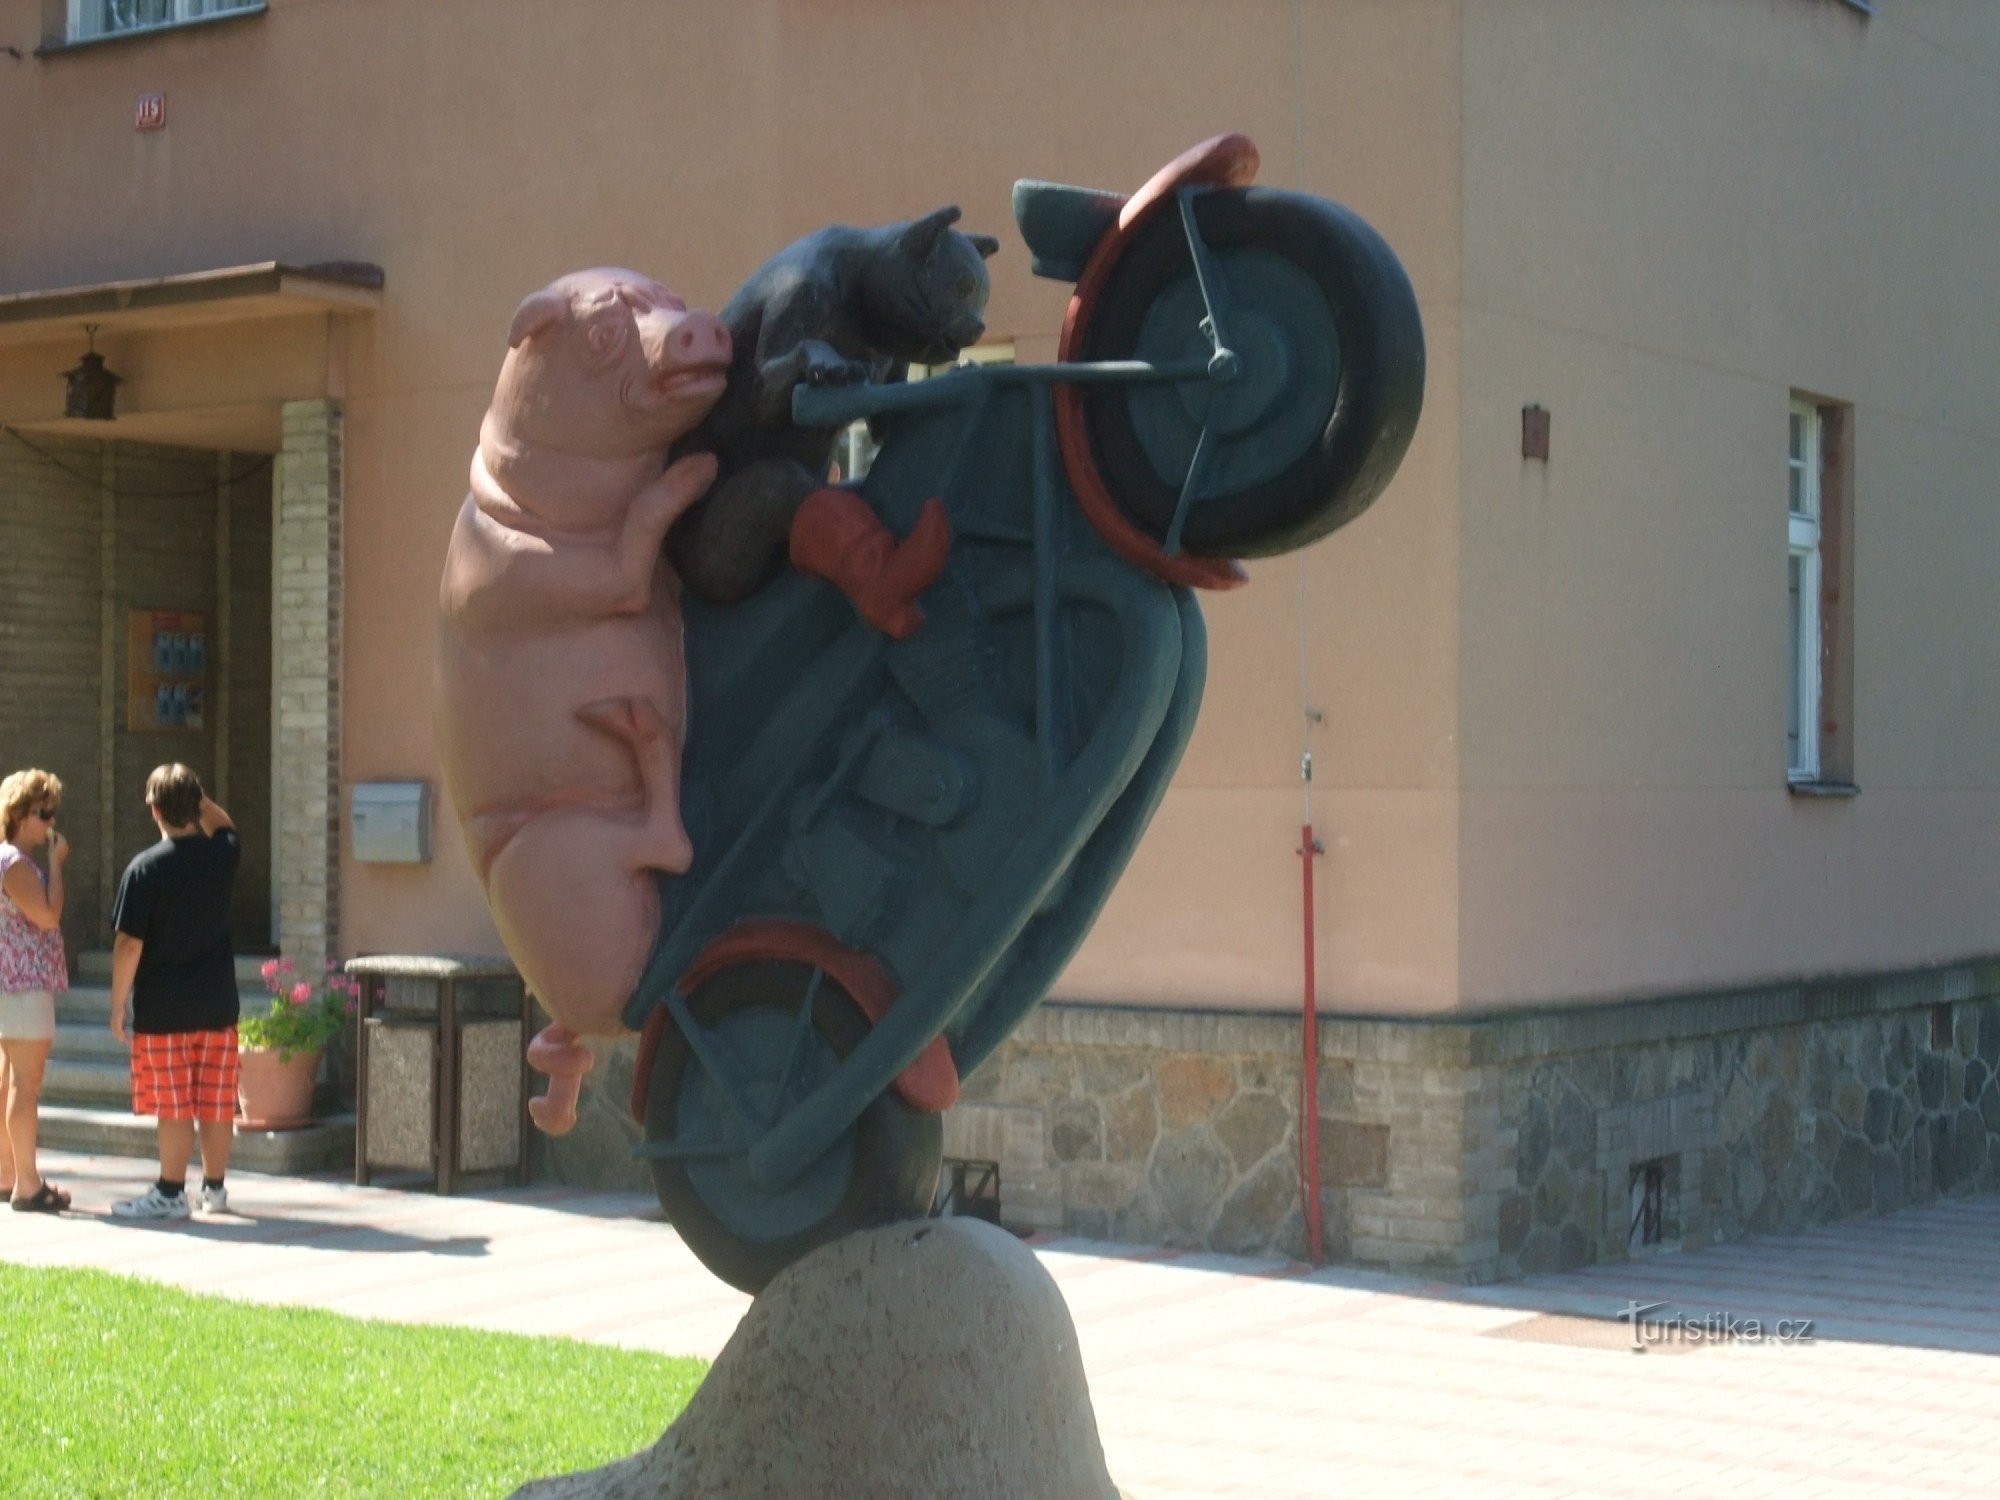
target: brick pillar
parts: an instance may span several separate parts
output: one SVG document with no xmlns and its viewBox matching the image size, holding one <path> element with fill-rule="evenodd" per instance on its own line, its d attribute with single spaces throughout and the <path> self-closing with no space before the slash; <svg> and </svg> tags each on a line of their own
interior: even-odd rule
<svg viewBox="0 0 2000 1500">
<path fill-rule="evenodd" d="M 1498 1070 L 1474 1062 L 1469 1032 L 1461 1027 L 1377 1023 L 1365 1027 L 1354 1071 L 1353 1102 L 1359 1116 L 1387 1124 L 1385 1169 L 1380 1186 L 1349 1192 L 1352 1257 L 1360 1263 L 1461 1281 L 1490 1281 L 1497 1273 L 1501 1187 L 1513 1168 L 1512 1144 L 1500 1136 Z"/>
<path fill-rule="evenodd" d="M 273 670 L 276 701 L 273 730 L 273 810 L 276 841 L 278 928 L 280 947 L 310 974 L 338 950 L 340 655 L 342 596 L 341 488 L 341 415 L 337 401 L 314 400 L 285 403 L 276 492 Z"/>
</svg>

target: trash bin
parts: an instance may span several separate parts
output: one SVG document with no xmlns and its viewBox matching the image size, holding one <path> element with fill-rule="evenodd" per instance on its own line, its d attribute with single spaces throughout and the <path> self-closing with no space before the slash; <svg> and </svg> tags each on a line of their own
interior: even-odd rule
<svg viewBox="0 0 2000 1500">
<path fill-rule="evenodd" d="M 434 1178 L 437 1192 L 448 1194 L 463 1186 L 526 1182 L 529 1078 L 523 1055 L 532 1023 L 531 1003 L 516 971 L 505 958 L 471 955 L 376 955 L 349 960 L 345 972 L 360 981 L 358 1022 L 356 1183 L 366 1185 L 377 1171 L 421 1172 Z"/>
</svg>

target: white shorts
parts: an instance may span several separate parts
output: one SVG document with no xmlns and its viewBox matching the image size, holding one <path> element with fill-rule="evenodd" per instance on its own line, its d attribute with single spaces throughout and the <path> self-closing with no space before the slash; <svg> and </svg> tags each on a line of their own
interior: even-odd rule
<svg viewBox="0 0 2000 1500">
<path fill-rule="evenodd" d="M 0 993 L 0 1040 L 15 1041 L 38 1041 L 53 1040 L 55 1033 L 55 1005 L 53 992 L 45 990 Z"/>
</svg>

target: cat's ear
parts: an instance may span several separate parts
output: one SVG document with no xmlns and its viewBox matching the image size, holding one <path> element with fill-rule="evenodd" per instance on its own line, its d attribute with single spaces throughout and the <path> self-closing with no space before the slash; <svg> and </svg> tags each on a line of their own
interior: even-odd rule
<svg viewBox="0 0 2000 1500">
<path fill-rule="evenodd" d="M 965 236 L 983 259 L 991 258 L 1000 249 L 1000 244 L 996 237 L 983 234 L 972 234 Z"/>
<path fill-rule="evenodd" d="M 921 260 L 927 257 L 943 234 L 961 217 L 961 211 L 955 204 L 941 208 L 909 224 L 899 237 L 899 248 L 913 260 Z"/>
</svg>

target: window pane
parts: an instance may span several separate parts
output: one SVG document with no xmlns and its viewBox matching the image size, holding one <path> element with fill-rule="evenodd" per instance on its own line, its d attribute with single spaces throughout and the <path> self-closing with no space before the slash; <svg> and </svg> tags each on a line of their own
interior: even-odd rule
<svg viewBox="0 0 2000 1500">
<path fill-rule="evenodd" d="M 77 40 L 186 21 L 253 7 L 261 0 L 83 0 L 76 12 L 78 19 L 72 38 Z"/>
<path fill-rule="evenodd" d="M 1789 468 L 1789 509 L 1792 514 L 1801 515 L 1805 514 L 1804 493 L 1804 472 L 1802 464 L 1792 463 Z"/>
<path fill-rule="evenodd" d="M 1799 411 L 1791 411 L 1789 418 L 1789 443 L 1788 452 L 1791 459 L 1796 463 L 1805 457 L 1805 419 Z"/>
<path fill-rule="evenodd" d="M 170 0 L 109 0 L 106 30 L 122 30 L 162 24 L 172 19 Z"/>
<path fill-rule="evenodd" d="M 1803 689 L 1801 678 L 1801 646 L 1804 597 L 1802 588 L 1804 559 L 1795 555 L 1788 559 L 1789 583 L 1790 646 L 1788 734 L 1788 765 L 1793 769 L 1801 769 L 1800 728 L 1800 712 Z"/>
</svg>

